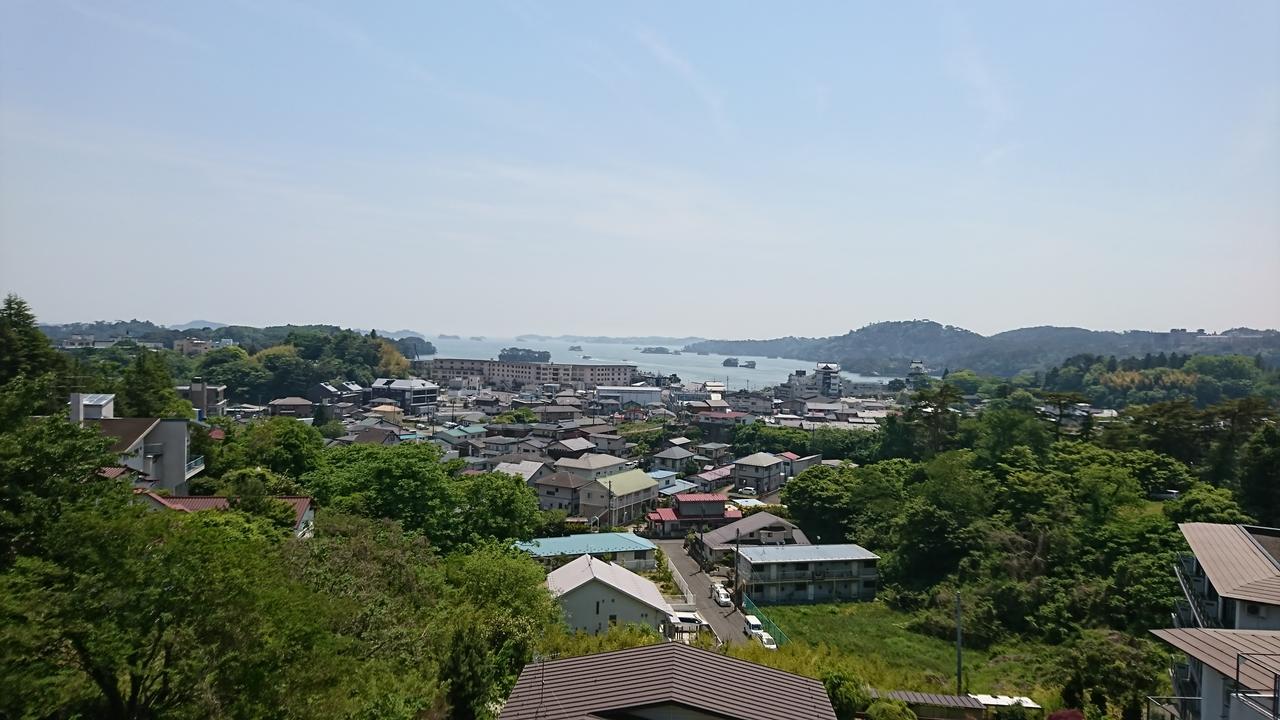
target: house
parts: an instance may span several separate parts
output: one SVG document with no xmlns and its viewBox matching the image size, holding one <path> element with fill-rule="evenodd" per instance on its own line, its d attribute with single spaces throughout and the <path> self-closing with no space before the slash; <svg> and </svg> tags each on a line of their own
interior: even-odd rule
<svg viewBox="0 0 1280 720">
<path fill-rule="evenodd" d="M 653 403 L 661 404 L 663 392 L 661 388 L 650 386 L 629 386 L 604 385 L 596 387 L 596 400 L 601 402 L 612 401 L 622 408 L 633 405 L 643 408 Z"/>
<path fill-rule="evenodd" d="M 725 465 L 691 476 L 687 479 L 697 483 L 700 492 L 712 492 L 721 488 L 732 485 L 734 465 Z"/>
<path fill-rule="evenodd" d="M 157 510 L 163 509 L 184 512 L 194 512 L 206 510 L 226 510 L 231 508 L 231 498 L 219 496 L 201 496 L 163 495 L 149 491 L 138 493 L 138 497 L 142 498 Z M 311 498 L 306 496 L 277 496 L 273 498 L 284 502 L 290 506 L 294 513 L 294 535 L 301 538 L 311 537 L 313 533 L 314 509 Z"/>
<path fill-rule="evenodd" d="M 737 553 L 737 576 L 735 589 L 760 604 L 776 604 L 838 601 L 847 600 L 874 600 L 878 585 L 878 556 L 856 544 L 834 544 L 830 545 L 794 545 L 741 547 Z"/>
<path fill-rule="evenodd" d="M 354 405 L 363 404 L 365 391 L 361 386 L 353 382 L 335 381 L 331 382 L 322 382 L 312 386 L 307 393 L 307 398 L 316 404 L 333 405 L 340 403 L 350 403 Z"/>
<path fill-rule="evenodd" d="M 1175 572 L 1184 595 L 1178 602 L 1173 616 L 1175 627 L 1198 627 L 1249 630 L 1280 630 L 1280 529 L 1230 524 L 1186 523 L 1179 526 L 1191 550 L 1190 554 L 1181 556 L 1175 566 Z"/>
<path fill-rule="evenodd" d="M 114 416 L 114 395 L 71 393 L 68 416 L 73 424 L 95 428 L 112 441 L 109 452 L 118 458 L 118 465 L 135 473 L 135 485 L 141 484 L 147 489 L 160 489 L 179 494 L 185 493 L 188 481 L 204 470 L 204 460 L 202 456 L 189 457 L 189 421 L 184 418 L 118 418 Z"/>
<path fill-rule="evenodd" d="M 1280 630 L 1244 630 L 1188 627 L 1152 630 L 1153 634 L 1185 655 L 1186 663 L 1176 663 L 1172 669 L 1173 697 L 1147 699 L 1163 709 L 1164 715 L 1185 720 L 1220 718 L 1227 720 L 1275 720 L 1278 685 L 1280 681 Z"/>
<path fill-rule="evenodd" d="M 621 472 L 625 469 L 628 462 L 624 459 L 601 453 L 589 453 L 577 458 L 566 457 L 555 460 L 555 469 L 578 475 L 592 480 Z"/>
<path fill-rule="evenodd" d="M 492 471 L 507 473 L 521 477 L 527 485 L 533 486 L 537 480 L 553 473 L 550 466 L 545 463 L 533 460 L 523 460 L 516 462 L 506 462 L 498 463 Z"/>
<path fill-rule="evenodd" d="M 547 451 L 550 456 L 557 459 L 566 457 L 573 458 L 578 458 L 587 453 L 596 451 L 596 444 L 584 438 L 566 438 L 550 443 L 547 447 Z"/>
<path fill-rule="evenodd" d="M 536 660 L 526 665 L 500 713 L 499 720 L 585 720 L 602 718 L 713 720 L 837 720 L 822 682 L 676 642 L 667 642 L 558 660 Z"/>
<path fill-rule="evenodd" d="M 602 493 L 602 489 L 595 485 L 595 480 L 583 476 L 561 471 L 543 475 L 533 481 L 533 486 L 538 496 L 541 510 L 565 510 L 569 517 L 583 517 L 581 506 L 583 488 L 589 485 Z"/>
<path fill-rule="evenodd" d="M 481 454 L 487 457 L 495 457 L 516 452 L 518 447 L 522 442 L 522 438 L 502 436 L 483 436 L 475 439 L 482 443 L 483 448 Z"/>
<path fill-rule="evenodd" d="M 630 453 L 625 438 L 615 434 L 597 432 L 589 434 L 587 439 L 591 441 L 595 446 L 594 452 L 599 452 L 617 455 L 621 456 Z"/>
<path fill-rule="evenodd" d="M 175 387 L 180 397 L 190 402 L 197 413 L 197 420 L 203 420 L 208 417 L 221 416 L 226 414 L 227 403 L 225 395 L 227 385 L 206 384 L 202 377 L 194 377 L 188 385 L 181 385 Z"/>
<path fill-rule="evenodd" d="M 785 452 L 777 454 L 783 461 L 783 467 L 782 474 L 784 479 L 794 477 L 810 467 L 821 463 L 823 459 L 821 454 L 814 454 L 802 457 L 793 452 Z"/>
<path fill-rule="evenodd" d="M 726 443 L 712 442 L 698 444 L 694 449 L 698 454 L 708 458 L 713 463 L 719 465 L 729 458 L 730 445 Z"/>
<path fill-rule="evenodd" d="M 585 554 L 550 572 L 546 581 L 547 587 L 561 607 L 567 624 L 571 630 L 597 634 L 617 625 L 639 624 L 660 631 L 674 611 L 653 582 L 617 564 Z"/>
<path fill-rule="evenodd" d="M 268 404 L 270 414 L 274 416 L 283 416 L 299 418 L 312 418 L 314 404 L 305 398 L 292 396 L 271 400 Z"/>
<path fill-rule="evenodd" d="M 419 378 L 377 378 L 367 391 L 367 401 L 372 402 L 383 400 L 397 404 L 407 415 L 418 416 L 434 414 L 437 410 L 439 387 L 433 383 Z"/>
<path fill-rule="evenodd" d="M 580 417 L 582 413 L 580 408 L 570 405 L 539 405 L 530 409 L 541 423 L 552 423 L 564 420 L 572 420 Z"/>
<path fill-rule="evenodd" d="M 683 474 L 687 465 L 693 460 L 696 454 L 677 445 L 652 455 L 652 469 L 666 470 Z"/>
<path fill-rule="evenodd" d="M 699 535 L 689 547 L 689 554 L 705 566 L 716 565 L 731 559 L 736 548 L 749 546 L 809 545 L 809 540 L 800 528 L 791 522 L 767 512 L 758 512 Z"/>
<path fill-rule="evenodd" d="M 646 515 L 648 534 L 654 537 L 665 538 L 682 537 L 691 532 L 697 532 L 719 527 L 742 518 L 741 510 L 727 506 L 727 496 L 711 493 L 686 493 L 677 495 L 671 498 L 671 506 L 654 510 Z"/>
<path fill-rule="evenodd" d="M 736 488 L 741 489 L 745 487 L 752 487 L 761 495 L 773 492 L 779 489 L 787 477 L 784 473 L 784 459 L 769 453 L 759 452 L 734 461 L 733 466 L 733 482 Z"/>
<path fill-rule="evenodd" d="M 642 470 L 634 469 L 597 478 L 594 485 L 585 487 L 581 493 L 579 509 L 583 516 L 590 518 L 597 517 L 602 525 L 620 525 L 640 521 L 646 513 L 657 505 L 659 483 Z"/>
<path fill-rule="evenodd" d="M 545 566 L 552 569 L 559 567 L 585 554 L 614 563 L 631 570 L 651 570 L 656 568 L 656 545 L 648 540 L 628 532 L 607 532 L 603 533 L 587 533 L 558 537 L 537 538 L 529 541 L 516 542 L 512 546 L 531 555 Z"/>
</svg>

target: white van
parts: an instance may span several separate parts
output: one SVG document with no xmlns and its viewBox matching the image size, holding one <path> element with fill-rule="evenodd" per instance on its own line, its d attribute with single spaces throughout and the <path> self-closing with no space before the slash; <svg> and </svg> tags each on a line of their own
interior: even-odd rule
<svg viewBox="0 0 1280 720">
<path fill-rule="evenodd" d="M 748 637 L 756 637 L 764 632 L 762 624 L 756 616 L 747 614 L 744 618 L 744 622 L 743 633 Z"/>
</svg>

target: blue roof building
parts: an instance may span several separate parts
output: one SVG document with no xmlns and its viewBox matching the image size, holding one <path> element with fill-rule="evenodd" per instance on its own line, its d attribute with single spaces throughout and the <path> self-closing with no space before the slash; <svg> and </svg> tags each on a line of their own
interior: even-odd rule
<svg viewBox="0 0 1280 720">
<path fill-rule="evenodd" d="M 560 537 L 547 537 L 513 543 L 513 547 L 528 553 L 550 567 L 557 567 L 583 555 L 609 560 L 630 570 L 656 568 L 656 545 L 649 540 L 628 532 L 617 533 L 586 533 Z"/>
</svg>

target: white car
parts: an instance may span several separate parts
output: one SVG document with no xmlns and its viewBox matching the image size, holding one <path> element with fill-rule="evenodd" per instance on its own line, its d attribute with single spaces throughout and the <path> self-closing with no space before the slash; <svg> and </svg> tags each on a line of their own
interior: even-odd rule
<svg viewBox="0 0 1280 720">
<path fill-rule="evenodd" d="M 743 630 L 745 636 L 754 637 L 764 632 L 762 624 L 756 616 L 747 614 L 744 618 L 744 625 Z"/>
<path fill-rule="evenodd" d="M 697 632 L 705 628 L 709 628 L 709 625 L 696 615 L 687 613 L 679 613 L 669 616 L 668 621 L 675 632 Z"/>
<path fill-rule="evenodd" d="M 757 494 L 756 488 L 748 486 L 746 487 L 738 488 L 736 492 L 740 495 L 749 496 L 756 496 Z"/>
<path fill-rule="evenodd" d="M 730 595 L 723 587 L 718 586 L 713 589 L 713 597 L 716 604 L 722 607 L 729 607 L 733 604 Z"/>
<path fill-rule="evenodd" d="M 777 650 L 778 648 L 776 641 L 771 634 L 763 631 L 756 636 L 764 648 L 771 650 Z"/>
</svg>

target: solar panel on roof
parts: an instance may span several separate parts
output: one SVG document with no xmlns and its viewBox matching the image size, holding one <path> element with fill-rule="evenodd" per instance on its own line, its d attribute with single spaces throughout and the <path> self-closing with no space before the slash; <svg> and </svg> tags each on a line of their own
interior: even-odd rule
<svg viewBox="0 0 1280 720">
<path fill-rule="evenodd" d="M 83 405 L 95 405 L 93 406 L 103 405 L 114 400 L 114 394 L 98 393 L 81 396 Z"/>
</svg>

